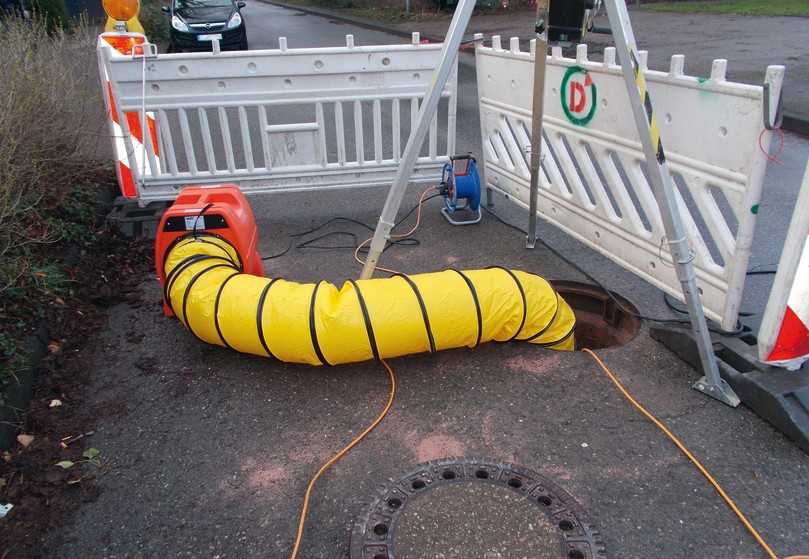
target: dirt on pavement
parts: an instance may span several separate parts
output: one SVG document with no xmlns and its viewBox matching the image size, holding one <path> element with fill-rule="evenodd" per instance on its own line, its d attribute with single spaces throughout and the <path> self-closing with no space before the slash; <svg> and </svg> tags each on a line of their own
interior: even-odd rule
<svg viewBox="0 0 809 559">
<path fill-rule="evenodd" d="M 102 448 L 98 457 L 93 457 L 93 435 L 97 421 L 113 417 L 121 408 L 111 403 L 107 406 L 89 405 L 86 398 L 92 372 L 88 366 L 98 334 L 107 322 L 107 308 L 122 301 L 135 308 L 141 304 L 139 286 L 147 269 L 151 268 L 152 244 L 127 240 L 109 230 L 98 230 L 91 249 L 74 254 L 73 264 L 67 268 L 73 288 L 70 293 L 55 297 L 42 309 L 42 321 L 47 341 L 47 352 L 38 368 L 33 398 L 21 428 L 21 441 L 4 454 L 0 466 L 0 504 L 12 503 L 14 507 L 0 523 L 0 558 L 9 559 L 49 556 L 42 546 L 43 535 L 64 524 L 81 504 L 94 501 L 99 495 L 97 480 L 109 472 L 110 467 Z M 68 461 L 75 464 L 65 469 L 56 464 Z M 33 306 L 28 312 L 37 312 Z"/>
</svg>

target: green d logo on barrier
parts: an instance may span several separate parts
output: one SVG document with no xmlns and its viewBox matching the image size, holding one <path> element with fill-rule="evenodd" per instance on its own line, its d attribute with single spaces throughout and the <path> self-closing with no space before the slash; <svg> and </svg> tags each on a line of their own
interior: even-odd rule
<svg viewBox="0 0 809 559">
<path fill-rule="evenodd" d="M 566 116 L 571 123 L 582 126 L 587 125 L 595 115 L 597 107 L 597 88 L 588 71 L 580 66 L 571 66 L 566 72 L 561 83 L 560 91 L 562 107 Z"/>
</svg>

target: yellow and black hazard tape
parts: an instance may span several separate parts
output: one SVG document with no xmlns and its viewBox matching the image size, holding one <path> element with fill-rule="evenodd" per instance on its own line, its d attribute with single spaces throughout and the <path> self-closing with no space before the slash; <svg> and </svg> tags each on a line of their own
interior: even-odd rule
<svg viewBox="0 0 809 559">
<path fill-rule="evenodd" d="M 651 99 L 645 79 L 645 75 L 641 70 L 640 65 L 633 50 L 629 49 L 634 72 L 635 81 L 648 119 L 652 143 L 655 147 L 657 160 L 662 165 L 666 160 L 659 129 L 653 110 Z"/>
</svg>

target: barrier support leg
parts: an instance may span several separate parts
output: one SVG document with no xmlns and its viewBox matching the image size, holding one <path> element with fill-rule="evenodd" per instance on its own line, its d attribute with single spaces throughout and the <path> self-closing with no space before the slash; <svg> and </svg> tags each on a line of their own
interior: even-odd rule
<svg viewBox="0 0 809 559">
<path fill-rule="evenodd" d="M 799 371 L 789 371 L 761 363 L 757 358 L 757 348 L 751 335 L 740 337 L 725 337 L 717 335 L 712 338 L 720 356 L 719 367 L 722 375 L 749 409 L 765 420 L 798 445 L 804 452 L 809 453 L 809 368 L 805 367 Z M 701 369 L 696 339 L 691 331 L 660 326 L 650 328 L 650 336 L 668 348 L 697 370 Z"/>
<path fill-rule="evenodd" d="M 631 107 L 646 159 L 652 188 L 659 207 L 678 278 L 681 283 L 704 376 L 695 383 L 694 388 L 732 407 L 739 406 L 740 400 L 728 383 L 721 377 L 700 299 L 693 262 L 693 254 L 690 249 L 676 200 L 673 182 L 668 168 L 657 122 L 654 113 L 643 70 L 640 66 L 637 48 L 626 5 L 625 0 L 606 0 L 606 6 L 620 61 Z"/>
<path fill-rule="evenodd" d="M 548 44 L 548 17 L 550 5 L 550 0 L 537 0 L 537 12 L 535 28 L 536 36 L 534 59 L 534 74 L 532 120 L 531 157 L 531 175 L 529 197 L 529 220 L 526 247 L 531 249 L 535 247 L 537 236 L 537 215 L 538 195 L 542 156 L 542 129 L 544 109 L 544 98 L 547 48 Z"/>
<path fill-rule="evenodd" d="M 475 6 L 476 0 L 460 0 L 457 6 L 443 45 L 440 62 L 418 114 L 416 125 L 409 138 L 377 225 L 367 258 L 359 279 L 368 279 L 372 277 L 379 259 L 388 240 L 417 159 L 433 118 L 437 111 L 442 94 L 455 63 L 462 40 Z"/>
</svg>

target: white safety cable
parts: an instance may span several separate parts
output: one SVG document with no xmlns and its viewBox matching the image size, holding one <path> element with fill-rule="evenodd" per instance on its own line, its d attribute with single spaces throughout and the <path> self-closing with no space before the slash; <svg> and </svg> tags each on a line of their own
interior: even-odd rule
<svg viewBox="0 0 809 559">
<path fill-rule="evenodd" d="M 145 188 L 145 176 L 146 168 L 147 148 L 146 144 L 147 140 L 147 134 L 151 138 L 146 125 L 146 67 L 146 41 L 144 41 L 141 52 L 142 58 L 142 89 L 141 112 L 142 157 L 140 179 L 142 189 Z"/>
<path fill-rule="evenodd" d="M 663 255 L 663 245 L 667 242 L 667 238 L 664 234 L 660 240 L 658 248 L 658 257 L 662 264 L 668 268 L 675 269 L 675 265 L 669 265 Z M 681 264 L 686 264 L 692 262 L 696 259 L 696 251 L 689 243 L 689 256 L 686 260 L 678 262 Z M 668 242 L 669 246 L 686 241 L 688 241 L 687 237 L 684 237 L 677 241 Z"/>
<path fill-rule="evenodd" d="M 146 138 L 149 133 L 146 129 L 146 43 L 144 42 L 141 54 L 143 58 L 141 88 L 140 118 L 141 118 L 140 132 L 143 137 L 143 149 L 141 165 L 140 182 L 141 188 L 146 188 Z"/>
</svg>

